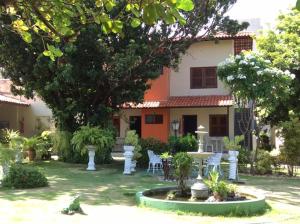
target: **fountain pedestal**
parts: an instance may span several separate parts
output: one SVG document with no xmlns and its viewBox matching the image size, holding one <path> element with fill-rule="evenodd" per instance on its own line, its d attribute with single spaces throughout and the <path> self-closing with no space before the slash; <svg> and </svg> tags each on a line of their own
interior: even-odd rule
<svg viewBox="0 0 300 224">
<path fill-rule="evenodd" d="M 202 174 L 202 165 L 203 159 L 206 159 L 212 155 L 214 153 L 206 152 L 188 152 L 188 154 L 192 156 L 196 162 L 199 162 L 199 167 L 198 176 L 196 179 L 196 183 L 194 183 L 191 187 L 191 192 L 192 198 L 203 199 L 207 199 L 208 197 L 209 192 L 208 191 L 208 187 L 203 183 Z"/>
</svg>

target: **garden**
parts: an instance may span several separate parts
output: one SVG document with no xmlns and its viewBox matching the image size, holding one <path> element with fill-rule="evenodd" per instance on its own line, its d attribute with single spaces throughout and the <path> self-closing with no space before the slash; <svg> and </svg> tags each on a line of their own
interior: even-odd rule
<svg viewBox="0 0 300 224">
<path fill-rule="evenodd" d="M 169 210 L 153 206 L 142 205 L 137 197 L 138 193 L 150 189 L 169 189 L 163 198 L 168 201 L 176 202 L 183 194 L 189 194 L 190 177 L 196 177 L 193 173 L 193 160 L 186 152 L 195 150 L 197 142 L 194 136 L 179 137 L 175 140 L 171 137 L 168 144 L 152 139 L 146 139 L 139 141 L 137 135 L 131 131 L 127 136 L 127 144 L 139 146 L 136 152 L 137 166 L 136 171 L 131 175 L 123 175 L 124 161 L 112 158 L 105 164 L 96 163 L 96 170 L 92 171 L 87 170 L 90 164 L 76 164 L 53 160 L 46 156 L 50 149 L 54 151 L 58 133 L 44 132 L 39 136 L 34 137 L 35 143 L 27 144 L 31 140 L 20 137 L 17 132 L 8 131 L 2 135 L 6 141 L 1 144 L 1 163 L 10 166 L 9 170 L 2 182 L 0 193 L 1 203 L 7 204 L 6 208 L 0 211 L 3 213 L 1 220 L 4 223 L 14 222 L 18 223 L 31 222 L 29 223 L 45 222 L 44 217 L 48 216 L 46 222 L 55 222 L 59 223 L 70 222 L 79 223 L 94 219 L 101 213 L 101 219 L 109 222 L 121 221 L 123 215 L 133 222 L 142 219 L 144 215 L 148 215 L 159 222 L 163 220 L 174 223 L 183 223 L 204 221 L 209 223 L 221 222 L 248 221 L 250 220 L 254 222 L 263 220 L 267 222 L 278 221 L 282 223 L 294 223 L 299 221 L 300 217 L 297 213 L 297 208 L 299 201 L 300 191 L 299 187 L 300 181 L 299 177 L 289 177 L 287 168 L 282 168 L 280 172 L 271 164 L 271 171 L 260 175 L 250 175 L 250 166 L 242 163 L 239 177 L 244 183 L 236 185 L 219 176 L 218 172 L 212 171 L 204 181 L 218 201 L 227 201 L 233 192 L 247 192 L 254 195 L 266 195 L 266 203 L 264 208 L 252 213 L 249 209 L 242 212 L 235 210 L 225 214 L 213 215 L 203 212 L 196 212 L 192 210 L 173 209 Z M 163 171 L 153 173 L 147 171 L 148 158 L 144 155 L 149 148 L 154 149 L 155 153 L 160 154 L 164 157 L 174 155 L 174 170 L 170 172 L 175 181 L 166 181 L 163 177 Z M 79 142 L 85 145 L 92 145 L 91 139 L 83 143 L 84 136 L 92 137 L 102 130 L 86 126 L 72 136 L 71 142 L 74 146 L 74 153 Z M 228 164 L 224 161 L 222 165 L 223 175 L 227 177 Z M 103 134 L 101 138 L 96 138 L 98 142 L 102 141 L 103 146 L 110 147 L 109 140 L 103 141 Z M 79 154 L 84 153 L 88 157 L 86 149 L 79 150 Z M 33 154 L 37 155 L 33 161 L 29 156 Z M 72 202 L 77 199 L 77 208 Z M 235 143 L 229 141 L 227 147 Z M 259 160 L 258 164 L 266 162 Z M 245 167 L 249 168 L 245 172 Z M 96 154 L 100 152 L 96 150 Z"/>
<path fill-rule="evenodd" d="M 300 5 L 279 17 L 277 27 L 254 38 L 258 51 L 245 51 L 231 56 L 217 66 L 216 75 L 232 93 L 234 100 L 234 109 L 244 115 L 238 122 L 241 134 L 231 138 L 224 136 L 224 152 L 230 159 L 221 158 L 217 168 L 209 169 L 209 161 L 213 152 L 203 152 L 202 136 L 194 137 L 194 133 L 183 136 L 170 136 L 166 143 L 154 138 L 140 138 L 135 130 L 126 130 L 123 159 L 119 159 L 112 151 L 119 131 L 113 123 L 113 116 L 121 114 L 120 108 L 130 102 L 137 104 L 143 102 L 144 94 L 150 87 L 149 81 L 158 79 L 164 66 L 177 70 L 182 57 L 193 43 L 202 39 L 198 37 L 199 30 L 205 30 L 206 38 L 213 38 L 216 33 L 224 32 L 231 37 L 248 27 L 248 23 L 230 19 L 226 13 L 235 0 L 209 1 L 197 1 L 185 0 L 141 3 L 133 1 L 84 1 L 5 1 L 0 4 L 0 65 L 1 77 L 8 78 L 13 82 L 12 93 L 29 98 L 40 97 L 52 111 L 56 129 L 41 131 L 30 137 L 24 137 L 17 130 L 0 129 L 0 164 L 2 169 L 0 195 L 0 223 L 83 223 L 101 221 L 108 223 L 250 223 L 299 223 L 300 185 L 299 173 L 300 157 L 300 109 L 299 104 L 300 87 L 299 40 Z M 283 145 L 274 152 L 270 137 L 265 131 L 275 127 L 278 136 L 284 139 Z M 257 147 L 249 147 L 246 142 L 250 135 L 255 141 Z M 150 155 L 155 159 L 149 164 Z"/>
</svg>

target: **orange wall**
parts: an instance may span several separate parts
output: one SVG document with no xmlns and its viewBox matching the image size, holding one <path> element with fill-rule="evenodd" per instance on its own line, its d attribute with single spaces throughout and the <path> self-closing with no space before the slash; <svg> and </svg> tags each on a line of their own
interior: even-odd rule
<svg viewBox="0 0 300 224">
<path fill-rule="evenodd" d="M 163 74 L 156 79 L 148 82 L 151 86 L 151 88 L 147 91 L 146 92 L 144 96 L 144 100 L 148 101 L 152 101 L 156 100 L 157 101 L 166 100 L 169 98 L 170 92 L 170 69 L 166 67 L 164 67 L 163 70 Z"/>
<path fill-rule="evenodd" d="M 158 108 L 154 109 L 143 109 L 141 110 L 142 120 L 142 138 L 147 138 L 151 137 L 156 138 L 164 142 L 168 141 L 169 134 L 170 118 L 170 110 L 167 108 Z M 145 115 L 148 114 L 155 114 L 159 115 L 159 114 L 163 115 L 163 124 L 145 124 Z"/>
</svg>

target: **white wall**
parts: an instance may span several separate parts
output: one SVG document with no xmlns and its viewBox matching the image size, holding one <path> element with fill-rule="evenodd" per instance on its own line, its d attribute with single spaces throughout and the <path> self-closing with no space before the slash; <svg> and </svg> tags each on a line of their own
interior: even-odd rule
<svg viewBox="0 0 300 224">
<path fill-rule="evenodd" d="M 188 49 L 187 53 L 183 56 L 181 61 L 179 65 L 178 71 L 171 70 L 170 81 L 170 96 L 184 96 L 207 95 L 227 95 L 230 93 L 228 89 L 227 90 L 219 79 L 218 82 L 218 88 L 196 89 L 190 89 L 190 67 L 201 67 L 216 66 L 227 58 L 234 53 L 233 50 L 233 40 L 221 40 L 216 42 L 214 41 L 204 41 L 194 44 Z"/>
<path fill-rule="evenodd" d="M 205 127 L 204 131 L 210 132 L 209 131 L 209 115 L 220 114 L 227 114 L 227 107 L 216 107 L 214 108 L 174 108 L 170 109 L 170 120 L 177 120 L 182 121 L 182 116 L 185 115 L 197 115 L 197 126 L 201 125 Z M 229 137 L 233 139 L 234 133 L 234 111 L 233 107 L 229 107 Z M 170 126 L 170 133 L 174 134 L 174 131 L 172 131 Z"/>
</svg>

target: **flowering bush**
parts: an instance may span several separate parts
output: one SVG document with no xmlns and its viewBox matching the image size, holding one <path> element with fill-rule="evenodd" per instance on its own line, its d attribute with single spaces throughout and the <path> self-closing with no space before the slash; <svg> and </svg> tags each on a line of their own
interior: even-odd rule
<svg viewBox="0 0 300 224">
<path fill-rule="evenodd" d="M 232 91 L 236 101 L 243 106 L 247 105 L 251 99 L 255 103 L 256 107 L 263 113 L 267 114 L 270 108 L 273 108 L 279 102 L 288 96 L 290 83 L 295 76 L 288 71 L 282 71 L 272 66 L 270 61 L 265 59 L 259 53 L 243 51 L 240 55 L 232 56 L 219 64 L 217 72 L 218 76 Z"/>
</svg>

